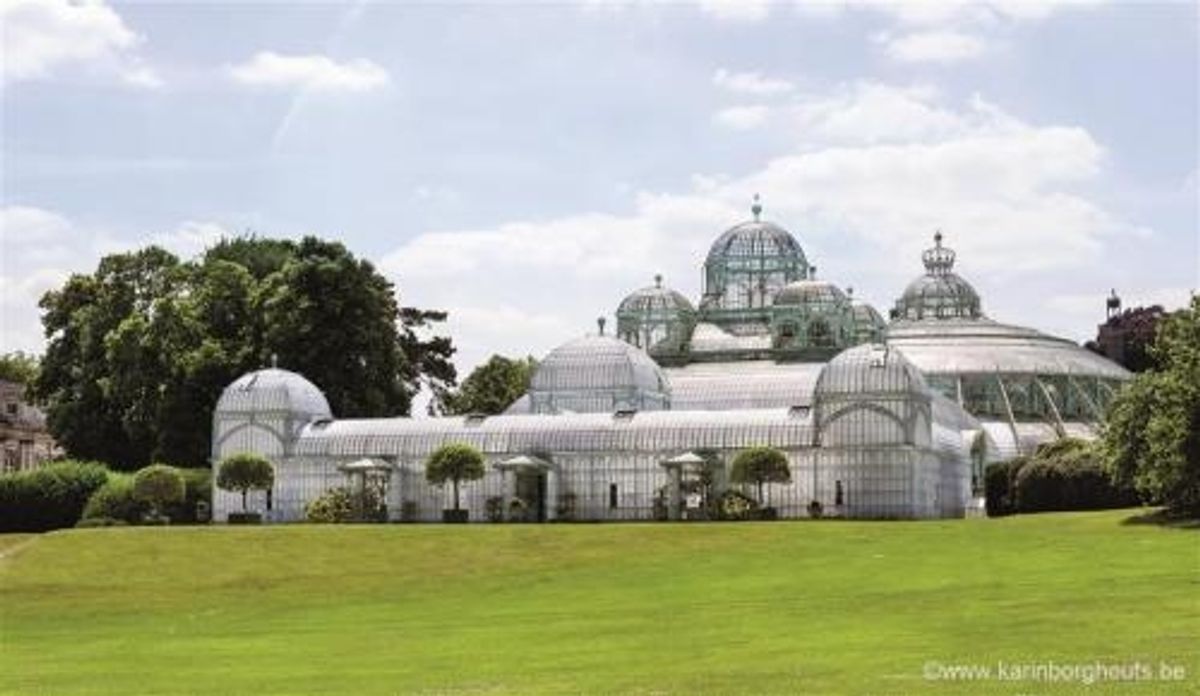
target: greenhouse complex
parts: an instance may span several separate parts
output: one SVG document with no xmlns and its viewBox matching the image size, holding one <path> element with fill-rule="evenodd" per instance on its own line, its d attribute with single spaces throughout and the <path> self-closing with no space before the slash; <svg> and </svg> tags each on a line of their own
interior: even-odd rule
<svg viewBox="0 0 1200 696">
<path fill-rule="evenodd" d="M 484 478 L 461 484 L 461 506 L 473 521 L 519 517 L 529 521 L 711 519 L 714 499 L 734 494 L 772 508 L 778 517 L 927 518 L 965 516 L 980 506 L 983 467 L 1063 436 L 1091 437 L 1107 402 L 1128 374 L 1123 368 L 1067 340 L 989 319 L 973 286 L 954 272 L 955 255 L 938 233 L 922 257 L 925 272 L 906 286 L 887 319 L 834 283 L 820 278 L 791 233 L 764 219 L 756 196 L 751 218 L 718 236 L 704 262 L 702 295 L 696 304 L 661 281 L 629 294 L 616 309 L 615 330 L 576 338 L 551 351 L 537 366 L 528 392 L 501 415 L 428 418 L 336 419 L 319 388 L 298 374 L 273 367 L 245 375 L 226 388 L 214 412 L 213 466 L 228 455 L 246 452 L 264 455 L 276 468 L 274 487 L 250 496 L 269 521 L 303 520 L 307 503 L 336 486 L 377 490 L 381 518 L 437 522 L 453 504 L 451 486 L 434 486 L 426 481 L 425 462 L 442 444 L 467 443 L 483 454 Z M 757 445 L 774 448 L 786 457 L 790 477 L 758 487 L 730 479 L 736 455 Z M 214 511 L 220 519 L 241 509 L 241 495 L 216 490 Z"/>
</svg>

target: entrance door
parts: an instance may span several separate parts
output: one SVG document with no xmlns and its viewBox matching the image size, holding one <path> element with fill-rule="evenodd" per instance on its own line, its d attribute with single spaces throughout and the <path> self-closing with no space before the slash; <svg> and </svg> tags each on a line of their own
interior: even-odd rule
<svg viewBox="0 0 1200 696">
<path fill-rule="evenodd" d="M 516 475 L 516 496 L 526 503 L 527 521 L 545 522 L 546 518 L 546 502 L 547 478 L 545 472 L 531 470 L 529 471 L 518 471 Z"/>
</svg>

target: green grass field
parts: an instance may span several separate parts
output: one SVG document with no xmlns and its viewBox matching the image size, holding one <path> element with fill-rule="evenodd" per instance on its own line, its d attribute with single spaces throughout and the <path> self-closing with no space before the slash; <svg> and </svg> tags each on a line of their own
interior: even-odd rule
<svg viewBox="0 0 1200 696">
<path fill-rule="evenodd" d="M 40 536 L 0 537 L 0 693 L 8 694 L 571 693 L 1022 693 L 1200 693 L 1200 531 L 1121 523 L 1132 511 L 939 522 L 412 526 L 290 526 L 255 528 L 145 528 L 74 530 Z M 935 665 L 1000 663 L 1167 663 L 1187 669 L 1187 680 L 1127 682 L 947 681 Z"/>
</svg>

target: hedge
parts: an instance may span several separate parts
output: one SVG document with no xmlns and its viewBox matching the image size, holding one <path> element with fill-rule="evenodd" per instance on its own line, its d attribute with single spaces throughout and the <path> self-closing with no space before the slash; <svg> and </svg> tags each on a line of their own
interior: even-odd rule
<svg viewBox="0 0 1200 696">
<path fill-rule="evenodd" d="M 101 464 L 92 462 L 60 461 L 29 471 L 0 475 L 0 532 L 37 532 L 72 527 L 80 520 L 84 508 L 92 494 L 106 483 L 110 472 Z"/>
<path fill-rule="evenodd" d="M 83 512 L 84 520 L 95 518 L 110 518 L 132 524 L 141 524 L 150 508 L 145 502 L 137 500 L 133 494 L 133 474 L 111 472 L 108 481 L 91 496 Z M 166 506 L 165 511 L 173 524 L 188 524 L 203 523 L 209 521 L 197 519 L 197 506 L 202 503 L 211 510 L 212 480 L 211 469 L 178 469 L 185 482 L 185 497 L 183 501 Z"/>
<path fill-rule="evenodd" d="M 1096 444 L 1073 438 L 1065 438 L 1039 446 L 1032 456 L 1018 458 L 989 466 L 985 473 L 986 513 L 991 516 L 1036 512 L 1106 509 L 1138 505 L 1140 501 L 1132 489 L 1114 484 L 1105 469 Z"/>
</svg>

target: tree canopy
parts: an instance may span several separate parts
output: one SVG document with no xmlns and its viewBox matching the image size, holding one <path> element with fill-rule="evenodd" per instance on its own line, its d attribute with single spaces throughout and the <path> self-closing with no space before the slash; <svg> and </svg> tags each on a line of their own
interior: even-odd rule
<svg viewBox="0 0 1200 696">
<path fill-rule="evenodd" d="M 459 510 L 459 486 L 462 481 L 478 480 L 485 475 L 483 455 L 472 446 L 464 443 L 448 443 L 437 449 L 429 458 L 426 464 L 426 480 L 435 485 L 442 485 L 449 481 L 453 484 L 454 502 L 454 510 Z"/>
<path fill-rule="evenodd" d="M 18 383 L 27 386 L 31 385 L 35 382 L 39 368 L 39 361 L 37 357 L 20 351 L 15 351 L 0 355 L 0 380 Z"/>
<path fill-rule="evenodd" d="M 368 262 L 354 257 L 343 245 L 310 237 L 295 241 L 243 237 L 218 243 L 196 260 L 184 262 L 158 247 L 104 257 L 94 273 L 73 275 L 62 287 L 47 293 L 41 300 L 48 346 L 33 390 L 46 406 L 49 426 L 58 441 L 73 455 L 101 460 L 118 469 L 133 470 L 153 460 L 188 466 L 207 464 L 212 410 L 223 388 L 241 374 L 270 364 L 273 355 L 281 366 L 304 374 L 324 390 L 335 413 L 350 418 L 409 414 L 413 397 L 423 385 L 445 390 L 455 382 L 450 339 L 428 334 L 446 313 L 399 307 L 393 285 Z"/>
<path fill-rule="evenodd" d="M 432 408 L 435 412 L 447 415 L 482 414 L 491 415 L 500 414 L 527 391 L 537 363 L 531 356 L 523 359 L 512 359 L 494 354 L 487 362 L 475 368 L 457 389 L 444 391 L 436 395 Z"/>
<path fill-rule="evenodd" d="M 1161 322 L 1151 353 L 1158 368 L 1139 374 L 1119 392 L 1109 407 L 1103 437 L 1108 466 L 1118 484 L 1131 484 L 1152 501 L 1167 505 L 1173 512 L 1200 516 L 1200 297 L 1194 296 L 1188 308 L 1171 314 Z"/>
<path fill-rule="evenodd" d="M 739 453 L 733 460 L 730 476 L 730 480 L 736 483 L 751 483 L 756 485 L 760 504 L 763 503 L 763 484 L 768 482 L 779 483 L 788 483 L 792 480 L 786 455 L 776 448 L 761 446 L 747 449 Z"/>
</svg>

